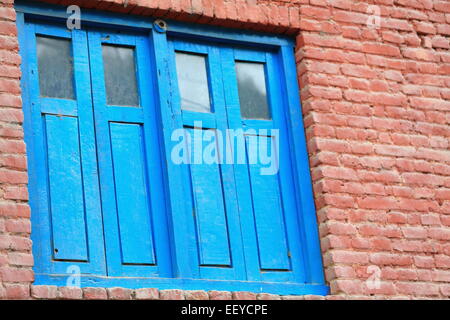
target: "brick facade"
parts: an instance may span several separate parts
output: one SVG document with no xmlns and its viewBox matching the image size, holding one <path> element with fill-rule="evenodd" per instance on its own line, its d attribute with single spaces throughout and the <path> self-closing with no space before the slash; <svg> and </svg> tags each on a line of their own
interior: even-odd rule
<svg viewBox="0 0 450 320">
<path fill-rule="evenodd" d="M 297 35 L 297 63 L 307 137 L 326 277 L 331 293 L 326 299 L 365 298 L 450 298 L 450 126 L 450 2 L 443 0 L 371 0 L 363 1 L 341 0 L 115 0 L 99 1 L 55 0 L 46 2 L 78 5 L 103 10 L 277 33 Z M 281 299 L 276 295 L 241 293 L 143 289 L 131 290 L 120 288 L 70 288 L 47 286 L 33 286 L 30 211 L 27 201 L 27 163 L 22 124 L 23 120 L 20 84 L 20 62 L 13 0 L 0 0 L 0 298 L 77 299 Z M 369 289 L 366 281 L 372 272 L 379 272 L 382 280 L 379 289 Z M 378 9 L 381 13 L 380 28 L 375 27 L 366 21 L 378 21 L 370 15 Z M 324 299 L 312 296 L 288 297 L 282 299 Z"/>
</svg>

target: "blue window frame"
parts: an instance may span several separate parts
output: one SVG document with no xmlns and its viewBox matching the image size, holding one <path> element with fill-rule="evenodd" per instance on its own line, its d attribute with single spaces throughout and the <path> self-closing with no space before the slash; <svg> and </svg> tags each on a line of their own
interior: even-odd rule
<svg viewBox="0 0 450 320">
<path fill-rule="evenodd" d="M 146 287 L 267 292 L 281 294 L 326 294 L 306 147 L 293 49 L 294 43 L 290 38 L 169 22 L 167 31 L 155 27 L 149 19 L 83 10 L 82 30 L 69 30 L 62 24 L 67 15 L 63 7 L 17 1 L 16 6 L 23 75 L 22 83 L 25 118 L 25 135 L 29 158 L 29 183 L 33 230 L 32 234 L 37 284 L 66 285 L 69 267 L 78 266 L 82 286 L 103 286 Z M 227 129 L 242 133 L 242 147 L 246 161 L 239 163 L 237 152 L 232 153 L 232 162 L 194 163 L 175 164 L 170 155 L 179 142 L 173 140 L 173 132 L 180 129 L 193 140 L 185 145 L 189 151 L 205 133 L 218 145 Z M 248 161 L 254 155 L 253 138 L 261 143 L 276 156 L 276 174 L 260 174 L 266 163 Z M 230 147 L 225 143 L 225 149 L 218 147 L 215 156 L 226 153 Z M 227 135 L 224 140 L 234 146 L 235 141 Z M 47 65 L 52 58 L 57 67 Z"/>
</svg>

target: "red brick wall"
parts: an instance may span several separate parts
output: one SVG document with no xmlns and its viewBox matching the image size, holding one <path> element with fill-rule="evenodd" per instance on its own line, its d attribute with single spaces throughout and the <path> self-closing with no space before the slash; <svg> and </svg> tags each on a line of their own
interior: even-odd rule
<svg viewBox="0 0 450 320">
<path fill-rule="evenodd" d="M 194 22 L 297 35 L 297 59 L 304 118 L 306 127 L 326 277 L 332 294 L 329 298 L 450 298 L 450 84 L 450 2 L 442 0 L 369 0 L 364 2 L 347 0 L 164 0 L 66 1 L 46 1 L 134 14 L 149 15 Z M 224 298 L 257 297 L 248 293 L 195 292 L 111 289 L 73 289 L 31 285 L 33 281 L 29 210 L 27 203 L 27 180 L 25 147 L 23 139 L 18 46 L 13 0 L 0 0 L 0 298 L 162 298 Z M 380 28 L 370 27 L 368 9 L 370 4 L 377 5 L 381 12 Z M 369 289 L 366 280 L 373 271 L 381 271 L 381 288 Z M 259 295 L 261 299 L 280 298 L 272 295 Z"/>
</svg>

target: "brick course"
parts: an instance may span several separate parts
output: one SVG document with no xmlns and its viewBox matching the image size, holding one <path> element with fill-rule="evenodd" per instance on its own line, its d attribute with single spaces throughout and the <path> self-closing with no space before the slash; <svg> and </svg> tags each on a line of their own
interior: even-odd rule
<svg viewBox="0 0 450 320">
<path fill-rule="evenodd" d="M 154 1 L 128 0 L 125 7 L 122 0 L 82 1 L 73 0 L 69 2 L 90 8 L 252 30 L 289 34 L 297 37 L 296 57 L 311 168 L 326 278 L 332 294 L 324 299 L 405 299 L 450 298 L 450 65 L 450 2 L 441 0 L 372 0 L 363 2 L 350 0 L 218 0 Z M 279 299 L 276 295 L 257 295 L 245 291 L 240 293 L 144 289 L 132 290 L 117 288 L 58 288 L 50 286 L 33 286 L 30 213 L 28 204 L 26 154 L 23 138 L 20 80 L 20 62 L 13 0 L 0 0 L 0 298 L 19 299 L 225 299 L 238 298 Z M 370 277 L 369 266 L 378 266 L 382 281 L 379 289 L 368 289 L 366 280 Z M 367 22 L 373 9 L 370 5 L 379 6 L 381 28 L 368 27 Z M 317 299 L 313 296 L 285 296 L 281 299 Z M 54 0 L 50 3 L 68 2 Z"/>
</svg>

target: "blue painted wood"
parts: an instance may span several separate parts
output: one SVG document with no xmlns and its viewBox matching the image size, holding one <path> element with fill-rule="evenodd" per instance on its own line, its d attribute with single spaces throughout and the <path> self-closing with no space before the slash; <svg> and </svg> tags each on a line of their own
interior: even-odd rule
<svg viewBox="0 0 450 320">
<path fill-rule="evenodd" d="M 112 155 L 116 193 L 120 246 L 121 244 L 122 262 L 125 264 L 155 264 L 155 259 L 153 241 L 153 227 L 150 218 L 149 211 L 147 183 L 146 178 L 147 172 L 142 130 L 141 126 L 137 124 L 110 123 L 110 128 Z"/>
<path fill-rule="evenodd" d="M 245 128 L 257 130 L 266 129 L 264 130 L 269 130 L 274 128 L 274 122 L 270 120 L 260 120 L 246 119 L 242 119 L 242 127 Z"/>
<path fill-rule="evenodd" d="M 222 158 L 220 164 L 222 183 L 224 194 L 228 231 L 229 229 L 230 244 L 232 255 L 232 271 L 227 273 L 222 270 L 203 271 L 203 278 L 208 279 L 212 278 L 209 274 L 214 272 L 213 277 L 219 277 L 219 272 L 222 273 L 221 279 L 232 279 L 241 280 L 246 279 L 245 264 L 240 223 L 240 218 L 237 199 L 237 192 L 235 184 L 233 165 L 224 163 Z M 210 46 L 209 51 L 209 59 L 208 64 L 210 77 L 209 80 L 212 93 L 213 111 L 216 116 L 217 130 L 222 134 L 221 143 L 226 137 L 226 132 L 228 125 L 226 114 L 226 107 L 224 90 L 223 85 L 224 78 L 221 69 L 220 52 L 221 48 L 217 46 Z M 218 147 L 219 153 L 223 154 L 227 147 L 225 142 L 225 146 Z"/>
<path fill-rule="evenodd" d="M 238 48 L 234 48 L 234 56 L 235 60 L 240 61 L 249 61 L 253 62 L 266 63 L 267 58 L 266 57 L 266 52 L 255 49 L 252 49 L 240 47 Z"/>
<path fill-rule="evenodd" d="M 169 226 L 168 225 L 168 218 L 169 214 L 164 181 L 165 181 L 164 174 L 165 162 L 163 156 L 164 153 L 162 144 L 161 123 L 157 101 L 158 97 L 156 79 L 156 67 L 151 56 L 151 43 L 147 36 L 139 36 L 136 40 L 137 78 L 140 90 L 140 99 L 142 103 L 143 119 L 144 124 L 143 128 L 145 155 L 147 170 L 147 181 L 150 192 L 150 201 L 154 230 L 155 249 L 159 276 L 164 277 L 173 277 L 173 260 Z"/>
<path fill-rule="evenodd" d="M 160 151 L 155 125 L 153 104 L 152 80 L 147 76 L 152 74 L 148 59 L 148 43 L 146 37 L 92 31 L 88 34 L 93 93 L 95 123 L 99 152 L 99 162 L 105 232 L 108 271 L 108 275 L 117 276 L 154 276 L 171 274 L 170 257 L 168 253 L 166 220 L 164 203 L 159 192 L 162 188 Z M 135 51 L 138 87 L 141 104 L 140 108 L 124 106 L 107 106 L 101 45 L 104 43 L 119 45 L 133 46 Z M 130 201 L 131 193 L 124 197 L 123 192 L 137 192 L 140 187 L 142 192 L 134 195 L 134 204 L 126 203 Z M 128 151 L 135 155 L 135 159 L 127 155 Z M 130 143 L 126 144 L 126 139 L 132 139 L 134 144 Z M 158 226 L 153 234 L 151 225 Z M 144 202 L 144 198 L 150 198 L 150 204 Z M 112 122 L 122 122 L 122 127 L 118 124 L 112 124 Z M 141 133 L 135 132 L 141 125 Z M 142 225 L 137 225 L 141 219 Z M 155 262 L 161 260 L 161 265 Z M 117 250 L 122 245 L 122 250 Z"/>
<path fill-rule="evenodd" d="M 250 136 L 246 136 L 247 158 L 249 165 L 250 187 L 252 195 L 252 200 L 257 238 L 260 268 L 268 270 L 290 270 L 289 252 L 285 230 L 285 224 L 278 177 L 278 174 L 270 175 L 263 175 L 262 170 L 268 166 L 262 163 L 260 157 L 251 162 L 250 157 L 258 154 L 258 150 L 264 143 L 271 154 L 275 155 L 277 147 L 275 141 L 270 137 L 259 136 L 257 140 Z M 278 162 L 278 158 L 274 161 Z"/>
<path fill-rule="evenodd" d="M 39 199 L 37 189 L 39 183 L 37 171 L 36 161 L 30 161 L 30 159 L 35 159 L 35 144 L 33 136 L 33 127 L 32 122 L 33 116 L 31 108 L 31 84 L 29 62 L 28 58 L 22 58 L 21 65 L 21 86 L 24 120 L 24 138 L 27 148 L 27 155 L 29 160 L 27 161 L 28 173 L 29 204 L 33 212 L 30 219 L 33 226 L 33 231 L 31 235 L 32 243 L 32 250 L 34 258 L 34 266 L 33 268 L 36 273 L 43 272 L 51 272 L 48 256 L 44 256 L 49 250 L 48 234 L 49 234 L 47 226 L 41 224 L 41 221 L 47 221 L 37 214 L 39 211 Z M 20 57 L 26 57 L 27 53 L 32 48 L 27 37 L 27 32 L 33 32 L 25 23 L 25 18 L 23 13 L 17 11 L 16 16 L 16 25 L 18 30 L 19 50 Z"/>
<path fill-rule="evenodd" d="M 228 231 L 224 201 L 223 197 L 224 193 L 221 174 L 219 165 L 215 163 L 211 164 L 199 163 L 190 166 L 191 179 L 194 204 L 193 213 L 195 218 L 199 251 L 200 265 L 221 266 L 231 266 L 231 258 L 228 235 Z M 191 129 L 186 131 L 192 139 L 193 145 L 199 145 L 203 154 L 207 146 L 202 142 L 204 131 L 200 129 Z M 192 152 L 191 160 L 193 164 L 196 161 L 195 157 Z M 214 153 L 215 162 L 218 162 L 218 154 Z M 217 145 L 216 137 L 215 135 L 212 142 Z M 192 150 L 192 144 L 189 148 Z"/>
<path fill-rule="evenodd" d="M 112 106 L 108 105 L 108 107 L 106 111 L 106 115 L 108 119 L 113 122 L 117 122 L 138 123 L 144 123 L 144 112 L 142 108 L 130 107 L 116 106 Z"/>
<path fill-rule="evenodd" d="M 229 129 L 237 130 L 241 129 L 241 131 L 236 131 L 236 136 L 229 136 L 229 141 L 230 147 L 233 151 L 233 158 L 229 163 L 233 163 L 235 186 L 237 193 L 237 199 L 240 216 L 240 220 L 243 251 L 245 259 L 246 277 L 247 281 L 261 281 L 260 275 L 259 258 L 257 250 L 258 246 L 256 231 L 254 227 L 255 220 L 253 214 L 251 189 L 249 188 L 248 167 L 245 161 L 246 156 L 245 147 L 245 137 L 242 129 L 235 68 L 234 61 L 234 52 L 232 48 L 222 48 L 220 54 L 221 70 L 223 78 L 224 95 Z"/>
<path fill-rule="evenodd" d="M 66 28 L 62 28 L 60 24 L 52 24 L 48 22 L 44 23 L 45 22 L 34 22 L 35 33 L 38 35 L 42 35 L 55 37 L 67 39 L 71 39 L 72 37 L 72 31 Z"/>
<path fill-rule="evenodd" d="M 189 127 L 193 127 L 197 126 L 201 123 L 202 128 L 207 129 L 213 129 L 217 128 L 217 126 L 216 115 L 212 113 L 205 113 L 195 112 L 186 110 L 182 110 L 182 119 L 184 126 Z"/>
<path fill-rule="evenodd" d="M 41 97 L 40 100 L 41 112 L 47 114 L 61 115 L 63 114 L 68 116 L 77 117 L 78 115 L 78 104 L 76 100 L 60 99 L 56 100 L 53 98 L 49 98 Z"/>
<path fill-rule="evenodd" d="M 88 261 L 88 253 L 83 193 L 81 160 L 78 121 L 77 118 L 48 115 L 44 118 L 45 124 L 48 164 L 48 170 L 50 209 L 51 216 L 53 251 L 53 258 L 58 260 Z"/>
<path fill-rule="evenodd" d="M 41 98 L 39 94 L 35 30 L 35 24 L 24 23 L 20 29 L 21 48 L 26 47 L 27 61 L 23 66 L 24 79 L 29 87 L 27 91 L 28 99 L 24 100 L 25 126 L 28 130 L 27 142 L 30 146 L 32 163 L 29 168 L 31 180 L 30 191 L 33 195 L 31 204 L 34 215 L 35 226 L 40 229 L 36 256 L 42 258 L 37 267 L 42 271 L 65 272 L 70 265 L 77 264 L 84 273 L 105 274 L 103 235 L 95 230 L 102 230 L 102 225 L 96 161 L 96 153 L 92 115 L 92 106 L 90 98 L 82 93 L 91 91 L 89 70 L 87 62 L 87 45 L 85 31 L 75 31 L 71 33 L 77 101 L 69 103 L 61 99 Z M 58 223 L 77 229 L 65 232 Z M 67 208 L 67 197 L 72 197 L 73 209 Z M 78 195 L 73 196 L 67 192 L 72 188 L 79 191 Z M 72 233 L 74 239 L 66 239 Z M 73 173 L 58 170 L 68 169 Z M 56 111 L 57 116 L 49 116 Z M 68 140 L 71 145 L 65 145 Z M 66 217 L 69 211 L 71 215 Z"/>
<path fill-rule="evenodd" d="M 305 272 L 302 262 L 302 250 L 300 246 L 297 214 L 299 210 L 295 203 L 291 180 L 292 171 L 286 132 L 286 123 L 280 115 L 283 111 L 282 93 L 280 87 L 272 51 L 262 51 L 255 53 L 254 49 L 248 50 L 238 49 L 222 49 L 222 70 L 228 80 L 224 82 L 226 95 L 229 126 L 234 129 L 251 130 L 251 136 L 259 135 L 260 140 L 265 136 L 256 130 L 278 129 L 279 149 L 279 173 L 274 176 L 260 176 L 259 172 L 260 166 L 241 164 L 235 166 L 235 171 L 241 215 L 244 242 L 246 257 L 248 278 L 253 280 L 272 281 L 303 281 Z M 266 61 L 266 72 L 269 104 L 272 110 L 273 117 L 272 121 L 241 119 L 234 60 L 254 62 Z M 278 221 L 279 228 L 268 233 L 259 231 L 270 227 L 267 221 Z M 247 146 L 247 154 L 255 156 L 257 150 L 249 151 Z M 267 251 L 267 247 L 276 245 L 278 249 Z"/>
<path fill-rule="evenodd" d="M 88 46 L 86 32 L 79 30 L 72 31 L 73 37 L 74 70 L 75 84 L 75 94 L 78 104 L 78 120 L 79 126 L 80 148 L 83 172 L 83 182 L 87 228 L 87 232 L 89 247 L 89 262 L 91 266 L 91 273 L 95 273 L 106 274 L 106 266 L 104 246 L 104 237 L 102 232 L 97 232 L 103 228 L 102 211 L 100 199 L 99 175 L 97 163 L 97 153 L 93 113 L 93 106 L 91 96 L 85 92 L 92 92 L 90 77 Z M 66 263 L 71 265 L 71 262 Z"/>
<path fill-rule="evenodd" d="M 194 210 L 192 215 L 189 211 L 185 213 L 188 217 L 194 216 L 186 221 L 189 231 L 197 237 L 187 239 L 190 243 L 190 252 L 199 258 L 191 262 L 193 267 L 199 271 L 198 277 L 205 279 L 245 279 L 245 268 L 242 245 L 237 199 L 232 165 L 222 164 L 209 164 L 201 163 L 182 166 L 183 185 L 188 191 L 182 195 L 187 206 L 186 210 Z M 173 81 L 172 102 L 173 117 L 178 119 L 178 129 L 185 127 L 187 128 L 196 126 L 200 123 L 203 129 L 218 129 L 224 135 L 227 125 L 223 87 L 223 79 L 220 66 L 220 51 L 218 47 L 194 42 L 187 42 L 175 39 L 169 42 L 169 50 L 171 59 L 169 63 L 170 77 Z M 207 58 L 207 69 L 210 94 L 212 100 L 212 113 L 204 113 L 181 110 L 181 106 L 175 67 L 175 51 L 180 51 L 197 54 L 204 54 Z M 216 243 L 223 242 L 222 246 L 209 251 L 214 252 L 214 260 L 230 260 L 229 254 L 231 250 L 232 265 L 227 268 L 222 267 L 229 265 L 229 262 L 204 263 L 204 244 L 202 232 L 206 232 L 207 238 L 215 233 L 219 241 L 213 241 Z M 215 214 L 217 218 L 207 224 L 207 228 L 198 228 L 213 216 L 211 211 L 198 212 L 199 203 L 201 211 L 213 205 L 220 208 Z M 225 232 L 228 232 L 229 247 L 225 246 Z M 205 186 L 213 189 L 209 194 L 204 193 Z M 224 216 L 220 219 L 221 211 Z M 200 177 L 200 173 L 207 176 Z M 201 159 L 203 154 L 198 155 Z"/>
<path fill-rule="evenodd" d="M 172 250 L 171 255 L 173 263 L 173 273 L 175 277 L 182 278 L 193 278 L 198 277 L 199 270 L 195 267 L 198 262 L 197 248 L 195 240 L 195 231 L 188 222 L 191 214 L 193 213 L 186 210 L 186 203 L 183 201 L 186 194 L 191 191 L 184 184 L 179 182 L 184 180 L 184 168 L 169 160 L 164 163 L 164 189 L 168 195 L 167 208 L 171 214 L 168 220 L 169 229 L 172 230 L 169 235 L 172 245 Z M 161 149 L 165 158 L 170 160 L 172 148 L 179 142 L 172 140 L 172 134 L 175 130 L 183 127 L 180 107 L 176 108 L 177 93 L 173 85 L 174 81 L 168 81 L 175 72 L 173 69 L 172 58 L 168 53 L 171 49 L 167 40 L 166 35 L 153 30 L 148 40 L 152 43 L 151 50 L 151 58 L 154 59 L 156 68 L 156 83 L 158 91 L 157 100 L 159 107 L 156 111 L 156 118 L 160 120 L 164 124 L 161 129 L 165 148 Z"/>
</svg>

